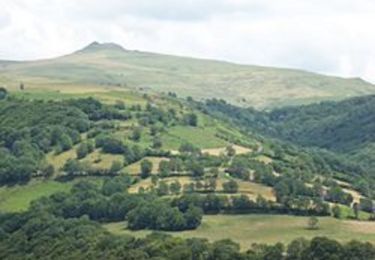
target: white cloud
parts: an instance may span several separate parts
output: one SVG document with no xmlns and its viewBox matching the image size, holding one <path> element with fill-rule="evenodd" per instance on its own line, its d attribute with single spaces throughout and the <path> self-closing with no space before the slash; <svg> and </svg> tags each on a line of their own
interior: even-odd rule
<svg viewBox="0 0 375 260">
<path fill-rule="evenodd" d="M 65 54 L 80 48 L 91 41 L 112 41 L 121 44 L 126 48 L 210 58 L 222 59 L 241 63 L 298 68 L 349 77 L 359 76 L 375 82 L 374 60 L 375 32 L 372 27 L 375 22 L 375 2 L 370 0 L 285 0 L 281 1 L 263 0 L 188 0 L 184 1 L 166 0 L 108 0 L 104 1 L 94 0 L 0 0 L 0 59 L 29 59 L 50 57 Z"/>
</svg>

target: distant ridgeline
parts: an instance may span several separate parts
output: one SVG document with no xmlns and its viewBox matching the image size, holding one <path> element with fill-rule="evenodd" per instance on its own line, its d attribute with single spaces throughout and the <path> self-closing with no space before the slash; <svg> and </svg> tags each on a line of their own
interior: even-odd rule
<svg viewBox="0 0 375 260">
<path fill-rule="evenodd" d="M 117 44 L 93 42 L 84 48 L 73 53 L 60 57 L 37 61 L 19 62 L 0 61 L 0 86 L 5 85 L 14 89 L 19 87 L 19 82 L 23 81 L 27 89 L 33 88 L 53 90 L 76 89 L 104 89 L 118 87 L 135 90 L 148 90 L 161 93 L 173 92 L 182 97 L 191 96 L 196 99 L 200 100 L 204 98 L 222 98 L 233 104 L 237 104 L 244 107 L 251 105 L 258 108 L 280 107 L 291 104 L 306 104 L 324 100 L 338 100 L 361 95 L 375 94 L 375 86 L 359 78 L 344 78 L 328 76 L 301 70 L 245 65 L 219 61 L 176 56 L 138 51 L 127 50 Z"/>
</svg>

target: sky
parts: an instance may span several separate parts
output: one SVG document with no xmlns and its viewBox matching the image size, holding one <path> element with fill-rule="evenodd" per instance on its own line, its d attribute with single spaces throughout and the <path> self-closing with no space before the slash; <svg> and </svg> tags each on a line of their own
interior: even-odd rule
<svg viewBox="0 0 375 260">
<path fill-rule="evenodd" d="M 93 41 L 117 43 L 128 49 L 223 60 L 239 63 L 302 69 L 332 75 L 347 77 L 359 77 L 375 83 L 375 1 L 371 0 L 183 0 L 36 0 L 0 0 L 0 59 L 21 60 L 48 58 L 66 54 L 81 48 Z"/>
</svg>

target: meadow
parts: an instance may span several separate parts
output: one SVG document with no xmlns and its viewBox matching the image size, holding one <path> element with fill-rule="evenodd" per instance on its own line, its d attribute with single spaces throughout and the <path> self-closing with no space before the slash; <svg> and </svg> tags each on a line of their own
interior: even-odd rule
<svg viewBox="0 0 375 260">
<path fill-rule="evenodd" d="M 195 230 L 178 232 L 164 232 L 177 237 L 188 238 L 194 237 L 205 238 L 211 241 L 215 241 L 229 237 L 234 241 L 240 244 L 242 250 L 250 249 L 252 243 L 265 243 L 270 244 L 280 242 L 287 243 L 296 238 L 302 237 L 309 239 L 318 236 L 324 236 L 344 242 L 354 239 L 362 241 L 370 241 L 375 244 L 375 223 L 371 222 L 366 222 L 343 220 L 339 220 L 329 217 L 323 217 L 319 218 L 319 229 L 315 230 L 307 229 L 308 217 L 304 217 L 280 215 L 206 215 L 203 218 L 202 225 Z M 144 237 L 152 232 L 148 230 L 136 231 L 131 231 L 126 228 L 126 221 L 122 222 L 112 223 L 102 225 L 113 234 L 122 235 L 130 235 L 138 237 Z"/>
</svg>

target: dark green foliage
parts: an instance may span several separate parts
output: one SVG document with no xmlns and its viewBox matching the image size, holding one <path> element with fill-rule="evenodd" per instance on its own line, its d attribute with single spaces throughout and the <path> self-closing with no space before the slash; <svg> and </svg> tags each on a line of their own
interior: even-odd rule
<svg viewBox="0 0 375 260">
<path fill-rule="evenodd" d="M 77 160 L 75 159 L 68 159 L 64 165 L 63 167 L 63 171 L 65 171 L 69 176 L 80 175 L 88 169 L 85 169 L 84 165 Z"/>
<path fill-rule="evenodd" d="M 84 142 L 79 145 L 76 151 L 77 157 L 79 159 L 81 159 L 85 157 L 90 153 L 94 151 L 94 145 L 90 142 Z"/>
<path fill-rule="evenodd" d="M 154 137 L 152 145 L 152 148 L 156 149 L 160 149 L 162 146 L 163 145 L 162 142 L 161 138 L 159 136 L 155 136 L 157 137 Z"/>
<path fill-rule="evenodd" d="M 186 210 L 189 204 L 191 204 L 197 207 L 202 208 L 205 213 L 216 214 L 224 212 L 236 213 L 240 214 L 247 213 L 280 214 L 311 215 L 324 216 L 328 216 L 331 214 L 329 205 L 318 199 L 312 200 L 302 197 L 298 198 L 287 198 L 283 204 L 277 204 L 271 201 L 268 201 L 259 195 L 256 201 L 249 200 L 249 198 L 241 195 L 239 196 L 235 195 L 231 196 L 211 194 L 205 195 L 201 195 L 194 193 L 190 194 L 186 193 L 180 197 L 173 200 L 172 204 L 177 206 L 182 210 Z"/>
<path fill-rule="evenodd" d="M 326 198 L 329 201 L 331 201 L 335 203 L 338 203 L 350 206 L 353 201 L 353 198 L 351 194 L 345 193 L 342 189 L 342 188 L 337 185 L 332 187 L 328 190 L 328 192 Z"/>
<path fill-rule="evenodd" d="M 110 196 L 114 194 L 119 192 L 120 193 L 124 192 L 133 182 L 132 178 L 129 176 L 120 176 L 111 178 L 105 180 L 101 189 L 102 193 L 106 196 Z"/>
<path fill-rule="evenodd" d="M 204 174 L 204 168 L 203 166 L 199 161 L 195 160 L 191 160 L 187 162 L 186 165 L 187 170 L 191 172 L 193 177 L 202 177 Z"/>
<path fill-rule="evenodd" d="M 342 212 L 341 208 L 337 205 L 335 205 L 334 207 L 333 205 L 332 211 L 333 217 L 340 219 L 342 218 Z"/>
<path fill-rule="evenodd" d="M 96 147 L 101 147 L 103 151 L 103 152 L 107 153 L 116 154 L 120 154 L 124 153 L 126 149 L 125 146 L 122 141 L 110 136 L 99 135 L 95 140 L 96 142 Z"/>
<path fill-rule="evenodd" d="M 141 128 L 137 127 L 138 128 L 134 128 L 131 134 L 130 139 L 137 142 L 140 140 L 142 132 Z"/>
<path fill-rule="evenodd" d="M 170 207 L 167 203 L 163 202 L 157 202 L 145 202 L 139 205 L 134 209 L 130 211 L 127 217 L 128 223 L 128 227 L 131 229 L 143 229 L 170 230 L 175 231 L 179 230 L 194 229 L 200 225 L 201 220 L 202 216 L 202 212 L 197 208 L 193 207 L 189 207 L 185 214 L 177 208 Z"/>
<path fill-rule="evenodd" d="M 186 155 L 195 155 L 200 154 L 200 149 L 196 147 L 190 143 L 185 143 L 181 144 L 179 148 L 179 152 Z"/>
<path fill-rule="evenodd" d="M 227 182 L 223 183 L 223 188 L 224 192 L 229 193 L 237 193 L 238 189 L 238 185 L 236 181 L 234 180 L 230 180 Z"/>
<path fill-rule="evenodd" d="M 108 119 L 119 118 L 123 119 L 126 117 L 114 108 L 115 107 L 103 105 L 98 101 L 91 98 L 56 102 L 52 101 L 36 101 L 18 100 L 13 98 L 9 98 L 0 102 L 0 147 L 2 155 L 0 159 L 0 184 L 15 182 L 27 182 L 33 174 L 38 175 L 50 175 L 52 170 L 46 171 L 44 159 L 46 153 L 53 151 L 59 153 L 70 149 L 81 141 L 81 137 L 80 133 L 87 132 L 93 125 L 92 120 L 107 118 Z M 109 152 L 126 154 L 127 149 L 120 144 L 112 142 L 104 137 L 104 142 L 99 146 Z M 86 142 L 79 145 L 77 149 L 77 158 L 80 159 L 85 157 L 89 153 L 93 151 L 93 146 L 90 142 Z M 70 174 L 81 172 L 79 168 L 79 164 L 70 162 L 67 169 Z M 132 154 L 132 161 L 137 160 L 136 156 Z M 113 110 L 109 114 L 108 110 Z"/>
<path fill-rule="evenodd" d="M 169 187 L 170 192 L 175 195 L 178 195 L 181 191 L 181 186 L 180 182 L 176 181 L 175 181 L 171 183 Z"/>
<path fill-rule="evenodd" d="M 170 162 L 163 160 L 161 161 L 160 161 L 158 169 L 160 176 L 161 177 L 168 177 L 170 175 L 171 171 L 171 169 Z"/>
<path fill-rule="evenodd" d="M 141 174 L 140 172 L 141 178 L 145 178 L 149 177 L 152 171 L 153 167 L 153 166 L 152 162 L 146 159 L 144 160 L 142 160 L 141 165 Z"/>
<path fill-rule="evenodd" d="M 186 125 L 192 126 L 194 127 L 198 125 L 198 118 L 196 114 L 194 113 L 190 113 L 185 115 L 184 116 L 183 121 L 184 121 Z"/>
<path fill-rule="evenodd" d="M 110 169 L 110 173 L 113 174 L 117 174 L 123 167 L 123 163 L 120 161 L 116 160 L 114 161 L 113 161 Z"/>
<path fill-rule="evenodd" d="M 375 205 L 374 201 L 370 200 L 372 199 L 365 198 L 361 198 L 360 200 L 360 204 L 359 206 L 361 210 L 371 213 L 374 213 L 375 211 Z"/>
<path fill-rule="evenodd" d="M 8 93 L 7 89 L 6 89 L 2 87 L 0 87 L 0 100 L 5 99 L 7 97 Z"/>
</svg>

